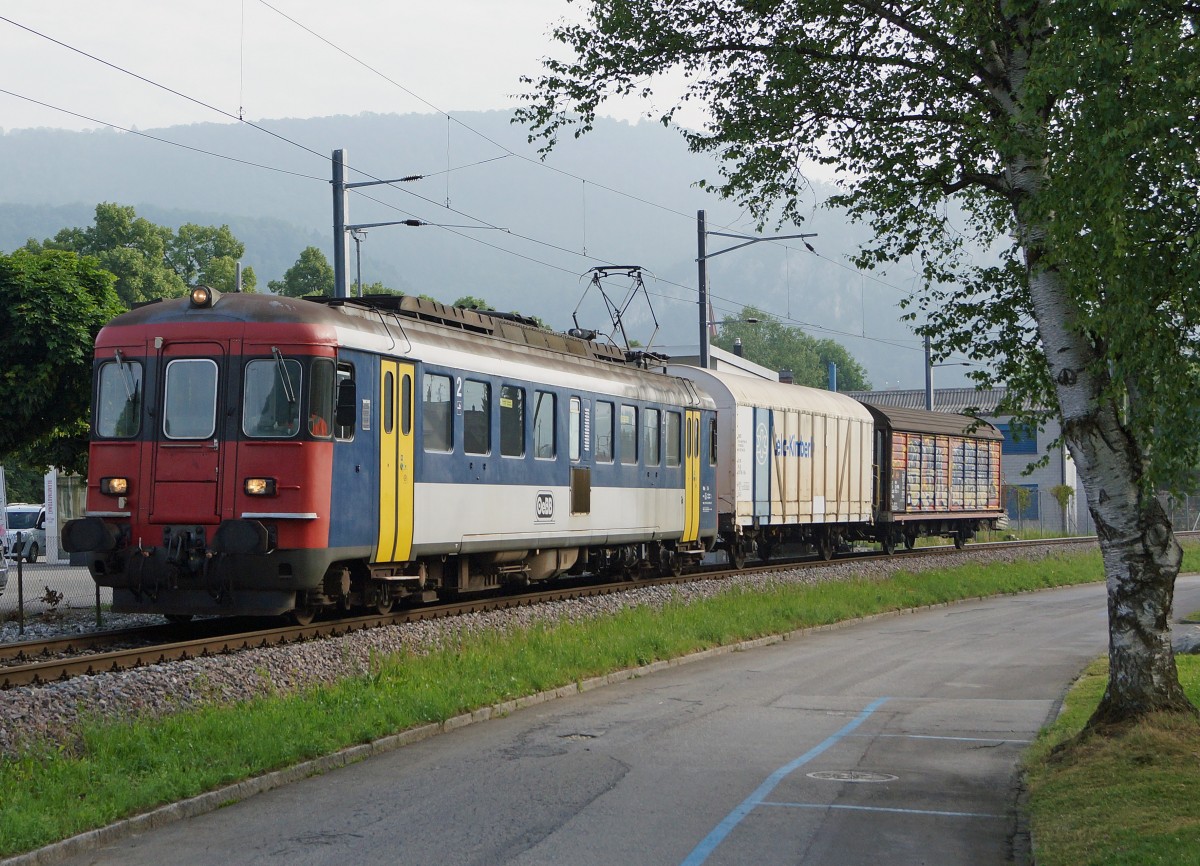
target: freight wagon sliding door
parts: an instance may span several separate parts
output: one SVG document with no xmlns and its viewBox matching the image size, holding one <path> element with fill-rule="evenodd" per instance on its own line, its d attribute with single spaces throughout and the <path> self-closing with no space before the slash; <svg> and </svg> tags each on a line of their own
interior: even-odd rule
<svg viewBox="0 0 1200 866">
<path fill-rule="evenodd" d="M 374 560 L 378 562 L 403 562 L 410 559 L 413 536 L 414 494 L 413 402 L 414 386 L 414 365 L 384 359 L 380 363 L 380 475 L 378 536 Z"/>
</svg>

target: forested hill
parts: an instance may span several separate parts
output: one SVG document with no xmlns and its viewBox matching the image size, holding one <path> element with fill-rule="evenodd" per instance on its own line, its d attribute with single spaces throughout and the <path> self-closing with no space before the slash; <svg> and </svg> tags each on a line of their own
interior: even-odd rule
<svg viewBox="0 0 1200 866">
<path fill-rule="evenodd" d="M 414 218 L 440 226 L 370 228 L 361 244 L 362 280 L 449 300 L 465 295 L 481 296 L 495 306 L 539 315 L 554 327 L 567 327 L 586 286 L 581 274 L 601 263 L 642 265 L 661 330 L 655 344 L 695 342 L 696 210 L 707 210 L 710 227 L 754 231 L 740 209 L 700 190 L 696 181 L 718 179 L 716 163 L 688 152 L 679 132 L 651 123 L 600 122 L 590 135 L 560 143 L 545 166 L 505 111 L 451 115 L 367 115 L 258 122 L 273 135 L 244 124 L 199 124 L 144 132 L 162 141 L 114 131 L 14 130 L 0 136 L 0 160 L 10 169 L 0 190 L 0 250 L 12 250 L 31 238 L 50 238 L 62 227 L 90 225 L 96 203 L 106 201 L 135 206 L 139 216 L 174 228 L 183 223 L 228 224 L 247 249 L 244 263 L 254 267 L 260 286 L 280 277 L 305 246 L 316 245 L 332 259 L 331 153 L 344 148 L 351 181 L 423 175 L 422 180 L 360 190 L 349 197 L 349 222 L 373 223 Z M 779 232 L 814 231 L 818 258 L 793 241 L 790 248 L 764 243 L 709 262 L 717 318 L 733 317 L 744 303 L 820 328 L 813 335 L 838 339 L 866 365 L 875 384 L 886 384 L 896 367 L 895 349 L 874 340 L 850 340 L 845 333 L 916 342 L 899 318 L 897 302 L 913 276 L 902 268 L 883 286 L 840 265 L 866 231 L 846 225 L 841 216 L 817 209 L 803 227 L 782 226 Z M 581 325 L 606 327 L 607 313 L 588 298 L 579 314 Z M 631 335 L 646 343 L 654 324 L 634 305 Z M 920 353 L 910 358 L 914 384 L 920 377 Z M 711 238 L 710 250 L 728 245 L 721 238 Z M 353 282 L 355 263 L 353 246 L 349 266 Z"/>
</svg>

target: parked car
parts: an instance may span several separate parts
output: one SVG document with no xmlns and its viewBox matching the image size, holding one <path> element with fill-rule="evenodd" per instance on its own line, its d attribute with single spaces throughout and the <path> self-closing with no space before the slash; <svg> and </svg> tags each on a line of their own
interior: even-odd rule
<svg viewBox="0 0 1200 866">
<path fill-rule="evenodd" d="M 4 541 L 5 557 L 16 560 L 22 559 L 33 564 L 46 549 L 45 524 L 46 515 L 44 506 L 38 504 L 14 503 L 7 506 L 5 513 L 6 531 Z"/>
</svg>

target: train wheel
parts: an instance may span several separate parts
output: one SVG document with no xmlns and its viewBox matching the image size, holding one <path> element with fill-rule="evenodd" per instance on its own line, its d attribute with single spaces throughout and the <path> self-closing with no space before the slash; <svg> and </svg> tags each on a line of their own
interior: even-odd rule
<svg viewBox="0 0 1200 866">
<path fill-rule="evenodd" d="M 390 595 L 382 596 L 377 600 L 375 607 L 378 614 L 385 615 L 392 611 L 394 604 L 394 599 Z"/>
<path fill-rule="evenodd" d="M 896 549 L 896 539 L 893 533 L 889 531 L 884 534 L 880 541 L 883 553 L 886 555 L 890 556 L 894 554 Z"/>
<path fill-rule="evenodd" d="M 731 564 L 735 569 L 740 570 L 745 568 L 747 557 L 747 550 L 746 545 L 743 540 L 738 539 L 728 550 Z"/>
<path fill-rule="evenodd" d="M 818 540 L 818 553 L 821 559 L 825 561 L 832 560 L 834 553 L 834 539 L 832 533 L 827 532 L 822 534 Z"/>
<path fill-rule="evenodd" d="M 960 532 L 955 532 L 953 535 L 953 542 L 955 549 L 962 550 L 965 546 L 967 540 L 964 533 Z"/>
<path fill-rule="evenodd" d="M 304 626 L 311 624 L 315 617 L 316 613 L 316 608 L 309 606 L 297 607 L 291 611 L 291 616 L 297 625 Z"/>
<path fill-rule="evenodd" d="M 910 551 L 914 549 L 916 543 L 917 537 L 915 533 L 905 532 L 903 542 L 906 550 Z"/>
</svg>

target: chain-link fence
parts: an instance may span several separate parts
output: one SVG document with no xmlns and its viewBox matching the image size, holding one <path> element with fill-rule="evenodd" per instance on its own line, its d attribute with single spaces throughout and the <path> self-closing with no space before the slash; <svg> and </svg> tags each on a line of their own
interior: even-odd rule
<svg viewBox="0 0 1200 866">
<path fill-rule="evenodd" d="M 1011 536 L 1021 538 L 1091 536 L 1096 534 L 1094 522 L 1085 502 L 1067 488 L 1040 490 L 1018 485 L 1004 487 L 1004 500 L 1009 518 L 1009 527 L 1001 532 L 982 534 L 981 538 L 988 540 Z M 1175 497 L 1164 494 L 1159 498 L 1170 519 L 1174 531 L 1192 531 L 1200 529 L 1200 494 Z"/>
<path fill-rule="evenodd" d="M 8 559 L 0 569 L 0 625 L 5 641 L 27 636 L 96 628 L 111 605 L 111 589 L 98 589 L 86 567 L 72 566 L 68 563 L 41 559 L 35 562 Z"/>
</svg>

